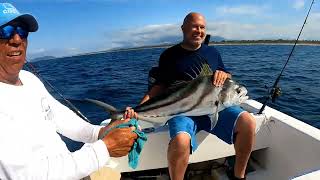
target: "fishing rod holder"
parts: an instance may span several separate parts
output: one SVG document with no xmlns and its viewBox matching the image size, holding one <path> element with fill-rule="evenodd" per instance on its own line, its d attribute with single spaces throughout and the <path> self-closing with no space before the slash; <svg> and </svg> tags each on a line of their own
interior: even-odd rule
<svg viewBox="0 0 320 180">
<path fill-rule="evenodd" d="M 258 114 L 262 114 L 262 113 L 264 110 L 266 106 L 268 101 L 271 99 L 272 103 L 274 103 L 277 97 L 278 98 L 282 93 L 281 88 L 277 86 L 278 87 L 271 88 L 271 90 L 268 90 L 268 96 L 265 96 L 265 100 L 261 108 L 258 113 Z M 270 89 L 266 86 L 265 87 L 266 89 Z"/>
<path fill-rule="evenodd" d="M 274 103 L 276 99 L 277 98 L 282 94 L 281 89 L 280 87 L 274 87 L 276 88 L 272 88 L 270 92 L 272 102 Z"/>
<path fill-rule="evenodd" d="M 266 97 L 265 95 L 264 97 L 271 99 L 273 103 L 275 102 L 276 98 L 278 98 L 282 93 L 281 88 L 279 87 L 271 88 L 266 85 L 265 84 L 265 88 L 266 88 L 268 92 L 268 96 Z"/>
</svg>

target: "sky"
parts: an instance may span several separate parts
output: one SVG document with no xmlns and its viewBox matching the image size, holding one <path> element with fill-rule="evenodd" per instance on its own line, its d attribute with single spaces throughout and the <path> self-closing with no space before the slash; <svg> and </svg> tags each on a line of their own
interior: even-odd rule
<svg viewBox="0 0 320 180">
<path fill-rule="evenodd" d="M 213 36 L 220 36 L 229 40 L 285 39 L 296 39 L 303 23 L 312 0 L 13 0 L 7 2 L 11 3 L 22 13 L 29 13 L 35 16 L 39 24 L 39 31 L 29 34 L 28 58 L 32 58 L 44 56 L 50 56 L 61 57 L 93 52 L 102 51 L 114 48 L 135 47 L 168 43 L 174 41 L 179 42 L 182 38 L 181 25 L 184 18 L 189 12 L 198 12 L 204 15 L 207 21 L 207 32 Z M 311 40 L 320 40 L 320 1 L 316 0 L 304 30 L 300 39 Z"/>
</svg>

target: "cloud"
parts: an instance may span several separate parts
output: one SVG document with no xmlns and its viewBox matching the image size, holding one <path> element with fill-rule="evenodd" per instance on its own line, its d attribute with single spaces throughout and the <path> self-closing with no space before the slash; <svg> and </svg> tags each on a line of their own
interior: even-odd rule
<svg viewBox="0 0 320 180">
<path fill-rule="evenodd" d="M 295 29 L 295 27 L 283 26 L 275 26 L 271 24 L 244 24 L 231 21 L 227 21 L 223 22 L 224 21 L 220 22 L 214 22 L 208 23 L 208 33 L 215 35 L 221 36 L 227 39 L 232 40 L 247 40 L 268 39 L 287 39 L 293 37 L 293 32 L 288 31 L 288 28 L 293 29 Z"/>
<path fill-rule="evenodd" d="M 241 5 L 239 6 L 235 6 L 231 7 L 229 6 L 225 6 L 217 7 L 216 10 L 218 14 L 227 15 L 259 15 L 263 14 L 264 10 L 265 10 L 265 6 L 246 5 Z"/>
<path fill-rule="evenodd" d="M 29 48 L 27 52 L 27 59 L 31 59 L 43 56 L 46 56 L 46 54 L 48 50 L 44 48 L 40 48 L 34 49 Z"/>
<path fill-rule="evenodd" d="M 305 4 L 305 1 L 303 0 L 294 0 L 293 4 L 293 8 L 294 8 L 298 10 L 303 8 Z"/>
<path fill-rule="evenodd" d="M 213 36 L 220 36 L 226 39 L 233 40 L 247 40 L 270 39 L 294 39 L 296 38 L 301 27 L 301 24 L 290 24 L 276 25 L 268 23 L 254 24 L 256 23 L 241 23 L 234 21 L 208 21 L 207 24 L 207 33 Z M 182 34 L 180 29 L 180 25 L 176 24 L 162 24 L 157 25 L 151 25 L 147 26 L 137 29 L 129 29 L 118 32 L 113 36 L 118 38 L 112 40 L 112 47 L 133 47 L 149 45 L 154 45 L 168 43 L 176 43 L 182 40 Z M 310 18 L 302 34 L 301 39 L 320 39 L 320 33 L 316 33 L 320 31 L 320 13 L 313 13 Z"/>
<path fill-rule="evenodd" d="M 320 34 L 317 32 L 320 32 L 320 12 L 313 12 L 315 13 L 310 13 L 310 15 L 308 19 L 304 29 L 302 33 L 302 38 L 309 40 L 320 40 Z"/>
<path fill-rule="evenodd" d="M 32 59 L 44 56 L 50 56 L 59 57 L 66 56 L 70 56 L 82 53 L 86 52 L 85 51 L 77 48 L 58 48 L 50 49 L 41 48 L 37 49 L 30 49 L 28 52 L 28 59 Z"/>
<path fill-rule="evenodd" d="M 130 0 L 90 0 L 90 2 L 95 3 L 99 3 L 103 2 L 108 3 L 125 3 L 129 1 Z M 35 3 L 52 2 L 52 1 L 53 0 L 17 0 L 14 2 Z M 53 2 L 58 3 L 71 3 L 82 2 L 82 0 L 56 0 Z"/>
<path fill-rule="evenodd" d="M 177 42 L 182 39 L 181 38 L 181 34 L 180 25 L 176 24 L 163 24 L 159 25 L 148 25 L 142 28 L 130 29 L 119 31 L 111 35 L 112 37 L 116 37 L 116 39 L 112 38 L 111 42 L 111 46 L 112 48 L 123 47 L 133 47 L 149 45 L 162 44 L 168 43 Z"/>
<path fill-rule="evenodd" d="M 69 56 L 91 52 L 102 51 L 114 48 L 141 47 L 139 46 L 179 43 L 182 39 L 182 33 L 180 28 L 180 24 L 153 24 L 138 28 L 123 29 L 115 32 L 109 32 L 104 34 L 105 40 L 101 42 L 90 43 L 87 48 L 85 45 L 81 45 L 81 48 L 73 47 L 48 50 L 44 48 L 35 49 L 35 50 L 30 49 L 29 54 L 32 58 L 43 56 L 53 56 L 58 57 L 65 56 Z M 297 36 L 301 27 L 301 23 L 282 24 L 260 23 L 259 24 L 251 23 L 243 23 L 229 20 L 231 21 L 207 21 L 207 33 L 213 36 L 219 36 L 229 40 L 247 40 L 270 39 L 296 39 Z M 313 40 L 320 40 L 320 16 L 320 12 L 316 13 L 311 13 L 307 23 L 303 31 L 300 39 Z"/>
<path fill-rule="evenodd" d="M 67 50 L 71 52 L 76 52 L 81 51 L 79 49 L 74 47 L 67 48 Z"/>
<path fill-rule="evenodd" d="M 40 49 L 36 49 L 31 52 L 36 54 L 37 53 L 42 53 L 46 51 L 46 49 L 44 48 L 38 48 Z"/>
</svg>

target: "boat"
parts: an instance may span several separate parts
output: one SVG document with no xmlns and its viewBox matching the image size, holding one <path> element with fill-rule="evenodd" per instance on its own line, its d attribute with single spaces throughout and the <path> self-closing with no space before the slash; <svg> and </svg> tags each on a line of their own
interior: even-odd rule
<svg viewBox="0 0 320 180">
<path fill-rule="evenodd" d="M 246 110 L 254 115 L 257 121 L 255 146 L 249 161 L 246 175 L 247 179 L 258 180 L 280 180 L 289 179 L 300 180 L 305 179 L 320 180 L 320 130 L 284 113 L 267 106 L 262 114 L 257 114 L 262 105 L 257 101 L 251 99 L 240 105 Z M 169 179 L 167 168 L 167 160 L 166 156 L 169 139 L 168 127 L 164 126 L 159 128 L 153 128 L 151 124 L 140 121 L 142 129 L 147 132 L 148 139 L 140 155 L 139 163 L 137 168 L 133 169 L 128 166 L 128 157 L 111 159 L 118 164 L 114 171 L 120 172 L 124 179 L 130 179 L 156 178 Z M 191 179 L 197 177 L 209 177 L 212 179 L 228 179 L 225 172 L 228 165 L 235 154 L 234 147 L 224 142 L 215 136 L 204 131 L 200 131 L 197 135 L 199 146 L 197 150 L 190 156 L 188 168 L 185 175 L 186 179 Z"/>
</svg>

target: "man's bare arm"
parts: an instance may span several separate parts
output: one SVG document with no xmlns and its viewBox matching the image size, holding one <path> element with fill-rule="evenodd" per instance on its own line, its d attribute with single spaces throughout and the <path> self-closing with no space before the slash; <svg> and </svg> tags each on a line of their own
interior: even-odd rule
<svg viewBox="0 0 320 180">
<path fill-rule="evenodd" d="M 149 92 L 145 94 L 145 95 L 142 99 L 140 103 L 141 104 L 142 104 L 147 101 L 151 98 L 157 95 L 161 94 L 161 92 L 162 92 L 166 89 L 164 85 L 154 85 L 150 90 Z"/>
</svg>

